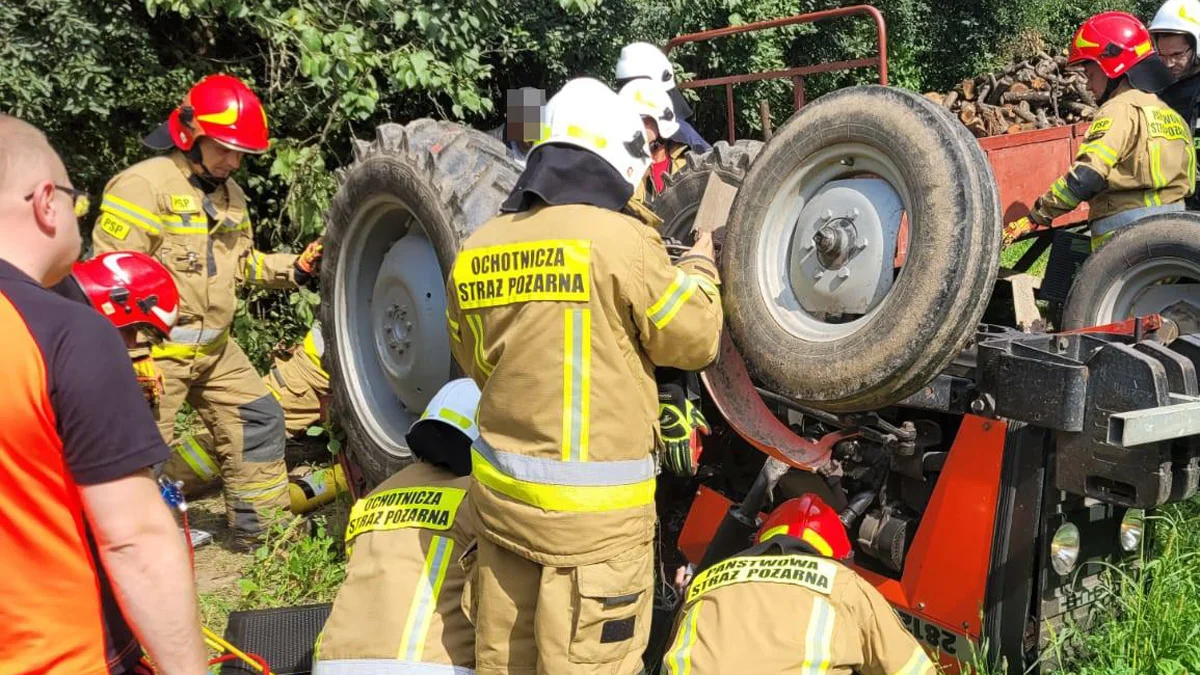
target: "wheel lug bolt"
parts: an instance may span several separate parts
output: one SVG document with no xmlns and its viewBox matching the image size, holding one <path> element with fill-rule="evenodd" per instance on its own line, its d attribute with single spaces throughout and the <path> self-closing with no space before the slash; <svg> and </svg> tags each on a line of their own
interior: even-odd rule
<svg viewBox="0 0 1200 675">
<path fill-rule="evenodd" d="M 843 267 L 838 272 L 838 277 L 841 279 L 847 279 L 850 275 L 850 269 Z"/>
</svg>

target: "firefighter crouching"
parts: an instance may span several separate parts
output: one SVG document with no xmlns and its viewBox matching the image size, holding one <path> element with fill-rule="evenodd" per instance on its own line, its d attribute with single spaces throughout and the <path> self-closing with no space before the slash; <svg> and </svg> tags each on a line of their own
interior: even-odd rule
<svg viewBox="0 0 1200 675">
<path fill-rule="evenodd" d="M 275 359 L 270 370 L 262 377 L 263 383 L 282 408 L 287 435 L 294 438 L 319 422 L 322 415 L 322 400 L 330 394 L 329 373 L 323 369 L 324 340 L 319 322 L 314 322 L 302 342 Z M 185 495 L 191 496 L 220 481 L 220 466 L 212 434 L 205 429 L 193 434 L 188 434 L 176 439 L 172 445 L 173 455 L 163 471 L 174 480 L 182 482 Z"/>
<path fill-rule="evenodd" d="M 689 585 L 671 645 L 663 660 L 665 674 L 718 675 L 743 672 L 764 675 L 792 673 L 828 673 L 832 675 L 935 675 L 935 667 L 880 593 L 841 562 L 851 556 L 851 545 L 836 512 L 815 495 L 808 494 L 781 504 L 761 526 L 754 546 L 701 572 Z"/>
<path fill-rule="evenodd" d="M 475 664 L 474 629 L 469 619 L 470 593 L 464 595 L 474 557 L 472 548 L 477 527 L 467 504 L 470 467 L 470 444 L 479 434 L 474 421 L 481 392 L 472 380 L 465 378 L 451 381 L 438 392 L 406 437 L 417 461 L 398 472 L 353 506 L 346 535 L 349 558 L 347 573 L 315 649 L 314 675 L 402 675 L 414 673 L 440 673 L 470 675 Z"/>
<path fill-rule="evenodd" d="M 269 148 L 266 114 L 254 93 L 236 78 L 216 74 L 197 83 L 166 123 L 145 139 L 145 144 L 166 154 L 141 162 L 118 174 L 106 186 L 92 240 L 96 251 L 137 250 L 158 258 L 173 275 L 181 296 L 180 317 L 167 342 L 152 348 L 150 365 L 159 372 L 143 376 L 163 381 L 155 412 L 160 430 L 168 444 L 173 439 L 175 416 L 185 400 L 191 403 L 214 439 L 224 481 L 227 517 L 237 549 L 253 548 L 264 528 L 266 514 L 273 508 L 286 509 L 289 504 L 284 460 L 285 426 L 283 412 L 240 348 L 228 338 L 236 303 L 236 284 L 244 281 L 272 288 L 286 288 L 310 282 L 317 272 L 321 245 L 315 241 L 301 256 L 254 251 L 250 216 L 244 192 L 229 176 L 240 164 L 243 154 L 261 154 Z"/>
<path fill-rule="evenodd" d="M 1048 226 L 1053 219 L 1076 208 L 1082 202 L 1088 202 L 1093 250 L 1103 244 L 1115 231 L 1153 214 L 1184 210 L 1183 200 L 1195 189 L 1196 161 L 1191 132 L 1183 118 L 1154 94 L 1173 82 L 1170 73 L 1155 53 L 1150 33 L 1134 16 L 1119 12 L 1105 12 L 1089 18 L 1074 35 L 1067 62 L 1085 67 L 1089 87 L 1100 105 L 1071 169 L 1039 197 L 1029 215 L 1005 225 L 1003 237 L 1006 246 L 1033 229 L 1035 225 Z"/>
<path fill-rule="evenodd" d="M 650 165 L 642 121 L 630 104 L 595 79 L 569 81 L 547 106 L 548 134 L 531 150 L 526 168 L 498 216 L 466 239 L 448 281 L 448 323 L 455 360 L 483 389 L 477 421 L 481 434 L 472 447 L 471 507 L 480 520 L 476 585 L 476 668 L 479 673 L 597 673 L 627 675 L 641 671 L 652 609 L 656 417 L 655 365 L 701 370 L 716 357 L 722 315 L 710 235 L 699 235 L 696 246 L 673 267 L 657 232 L 621 212 Z"/>
</svg>

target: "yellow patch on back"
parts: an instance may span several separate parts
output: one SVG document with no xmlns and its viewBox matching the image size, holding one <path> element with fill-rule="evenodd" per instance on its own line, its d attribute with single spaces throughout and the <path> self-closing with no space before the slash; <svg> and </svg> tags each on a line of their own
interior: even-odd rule
<svg viewBox="0 0 1200 675">
<path fill-rule="evenodd" d="M 123 222 L 113 215 L 105 213 L 101 215 L 98 224 L 101 231 L 118 240 L 126 240 L 131 228 L 129 224 Z"/>
<path fill-rule="evenodd" d="M 460 309 L 475 309 L 538 301 L 565 302 L 589 302 L 591 286 L 590 260 L 591 242 L 584 240 L 543 240 L 493 246 L 463 251 L 456 260 L 452 275 Z"/>
<path fill-rule="evenodd" d="M 1172 109 L 1149 106 L 1142 108 L 1147 121 L 1149 135 L 1153 138 L 1161 138 L 1167 140 L 1190 140 L 1191 136 L 1182 117 Z"/>
</svg>

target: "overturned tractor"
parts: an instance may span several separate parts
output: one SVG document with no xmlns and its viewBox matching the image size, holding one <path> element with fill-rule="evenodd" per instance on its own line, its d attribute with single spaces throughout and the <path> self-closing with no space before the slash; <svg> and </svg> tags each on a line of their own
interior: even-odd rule
<svg viewBox="0 0 1200 675">
<path fill-rule="evenodd" d="M 893 603 L 912 632 L 950 666 L 984 643 L 1016 673 L 1042 662 L 1051 628 L 1088 616 L 1103 564 L 1128 558 L 1143 546 L 1143 510 L 1190 497 L 1197 488 L 1200 422 L 1200 340 L 1187 325 L 1200 273 L 1200 232 L 1188 214 L 1165 216 L 1116 236 L 1106 250 L 1140 250 L 1124 258 L 1093 256 L 1070 285 L 1075 240 L 1050 230 L 1037 236 L 1067 278 L 1048 276 L 1041 286 L 1063 310 L 1068 333 L 1028 333 L 984 321 L 1014 312 L 1016 284 L 997 281 L 1003 216 L 1029 198 L 1028 180 L 1010 181 L 1018 163 L 1052 179 L 1070 161 L 1072 127 L 980 141 L 943 107 L 928 98 L 882 85 L 843 89 L 805 106 L 766 142 L 721 143 L 670 178 L 651 206 L 664 219 L 663 236 L 685 240 L 711 174 L 738 188 L 720 250 L 727 324 L 718 361 L 702 374 L 713 429 L 697 477 L 660 477 L 660 569 L 667 579 L 679 563 L 703 564 L 727 548 L 744 546 L 758 514 L 787 498 L 815 490 L 839 510 L 855 545 L 855 567 Z M 410 459 L 403 433 L 439 387 L 455 374 L 445 324 L 445 278 L 461 240 L 495 213 L 520 173 L 497 140 L 458 125 L 424 120 L 379 128 L 375 142 L 361 142 L 329 214 L 322 308 L 337 412 L 363 483 L 373 486 Z M 656 602 L 659 637 L 668 628 L 674 601 L 666 585 Z M 661 639 L 646 657 L 654 665 Z"/>
</svg>

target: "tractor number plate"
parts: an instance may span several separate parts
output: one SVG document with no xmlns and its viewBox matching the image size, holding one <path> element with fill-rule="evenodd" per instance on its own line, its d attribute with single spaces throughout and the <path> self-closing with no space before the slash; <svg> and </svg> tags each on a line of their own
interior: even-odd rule
<svg viewBox="0 0 1200 675">
<path fill-rule="evenodd" d="M 970 639 L 965 635 L 956 633 L 945 629 L 931 622 L 897 609 L 898 614 L 908 631 L 920 642 L 935 653 L 943 654 L 961 660 L 969 659 L 971 652 Z"/>
</svg>

